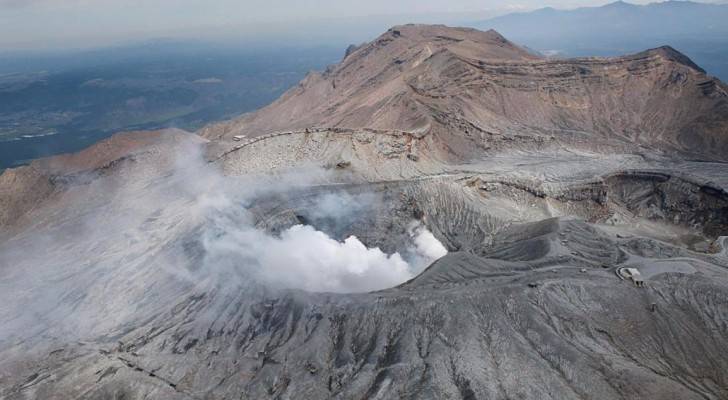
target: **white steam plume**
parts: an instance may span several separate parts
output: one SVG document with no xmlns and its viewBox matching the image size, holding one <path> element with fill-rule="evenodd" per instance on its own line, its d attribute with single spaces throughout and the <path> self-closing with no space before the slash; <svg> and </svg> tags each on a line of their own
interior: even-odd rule
<svg viewBox="0 0 728 400">
<path fill-rule="evenodd" d="M 279 238 L 268 237 L 257 248 L 257 259 L 261 267 L 261 275 L 266 281 L 289 287 L 320 292 L 363 292 L 387 288 L 403 282 L 413 277 L 410 267 L 398 253 L 387 255 L 378 248 L 368 248 L 353 235 L 341 242 L 337 241 L 310 226 L 296 225 L 283 232 Z"/>
<path fill-rule="evenodd" d="M 350 236 L 343 241 L 338 241 L 311 226 L 298 224 L 283 231 L 277 236 L 253 227 L 246 209 L 233 210 L 235 202 L 221 199 L 213 200 L 206 196 L 204 204 L 209 207 L 205 233 L 202 242 L 205 250 L 204 271 L 224 272 L 227 280 L 230 270 L 241 270 L 241 274 L 277 287 L 300 289 L 317 292 L 356 293 L 385 289 L 409 280 L 432 262 L 446 254 L 448 250 L 419 222 L 411 223 L 409 231 L 412 242 L 405 252 L 405 257 L 397 253 L 387 254 L 378 248 L 369 248 L 355 236 Z M 369 194 L 355 198 L 345 194 L 339 195 L 329 193 L 321 197 L 315 208 L 320 217 L 349 218 L 347 208 L 361 210 L 365 205 L 356 205 L 356 200 L 373 201 L 373 195 Z M 334 204 L 346 204 L 347 207 L 333 207 Z"/>
<path fill-rule="evenodd" d="M 421 223 L 412 223 L 406 238 L 393 238 L 400 252 L 389 254 L 375 247 L 368 248 L 364 234 L 341 241 L 363 215 L 376 215 L 388 206 L 377 192 L 352 193 L 328 184 L 342 182 L 341 177 L 319 168 L 299 168 L 296 172 L 262 176 L 228 177 L 202 159 L 198 145 L 180 146 L 177 164 L 152 164 L 151 157 L 124 164 L 121 172 L 70 185 L 52 207 L 41 208 L 33 215 L 37 222 L 0 241 L 0 348 L 33 337 L 54 335 L 60 338 L 89 337 L 117 333 L 167 309 L 171 305 L 192 294 L 216 293 L 219 298 L 249 289 L 249 283 L 260 282 L 272 287 L 328 292 L 362 292 L 388 288 L 410 279 L 447 251 Z M 295 215 L 278 221 L 279 210 L 265 208 L 301 204 L 296 196 L 301 196 L 313 226 L 300 225 Z"/>
</svg>

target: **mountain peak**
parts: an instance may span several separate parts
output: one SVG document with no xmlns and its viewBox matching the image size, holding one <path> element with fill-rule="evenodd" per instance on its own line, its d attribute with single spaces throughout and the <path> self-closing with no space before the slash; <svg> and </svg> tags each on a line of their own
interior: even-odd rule
<svg viewBox="0 0 728 400">
<path fill-rule="evenodd" d="M 655 136 L 634 139 L 655 146 L 683 146 L 693 151 L 698 136 L 721 143 L 713 148 L 717 152 L 728 148 L 728 140 L 722 135 L 723 121 L 708 125 L 693 137 L 684 136 L 681 129 L 693 129 L 681 113 L 667 112 L 701 102 L 706 110 L 721 104 L 716 94 L 724 93 L 722 87 L 714 89 L 699 85 L 706 80 L 704 72 L 687 57 L 671 47 L 665 46 L 629 56 L 598 59 L 571 59 L 545 60 L 512 43 L 494 30 L 482 31 L 438 25 L 402 25 L 393 27 L 372 41 L 349 51 L 345 59 L 322 74 L 314 74 L 269 106 L 218 129 L 209 127 L 204 134 L 209 138 L 239 135 L 256 136 L 275 131 L 298 130 L 314 127 L 368 129 L 390 132 L 407 132 L 415 136 L 432 134 L 446 143 L 462 143 L 475 137 L 505 137 L 517 132 L 535 132 L 569 130 L 589 132 L 612 141 L 621 131 L 654 132 Z M 653 121 L 655 117 L 646 118 L 630 103 L 624 103 L 625 92 L 631 100 L 664 110 L 660 123 L 644 127 L 644 121 Z M 690 90 L 677 99 L 664 92 L 675 87 L 675 75 L 682 82 L 693 82 Z M 587 90 L 580 88 L 608 81 L 607 88 L 599 85 Z M 615 114 L 632 116 L 626 119 L 612 118 Z M 463 146 L 462 153 L 467 153 L 472 146 Z M 678 74 L 664 73 L 681 68 Z M 683 71 L 681 66 L 687 66 L 691 71 Z"/>
<path fill-rule="evenodd" d="M 608 8 L 625 8 L 636 7 L 636 5 L 631 3 L 626 2 L 621 0 L 618 0 L 611 3 L 609 3 L 601 7 Z"/>
<path fill-rule="evenodd" d="M 417 41 L 422 41 L 445 38 L 450 38 L 460 40 L 470 40 L 476 42 L 486 42 L 494 40 L 499 41 L 508 41 L 500 33 L 493 29 L 482 31 L 477 29 L 465 27 L 452 27 L 439 24 L 435 25 L 427 24 L 408 24 L 391 27 L 385 34 L 394 37 L 405 37 Z"/>
<path fill-rule="evenodd" d="M 519 60 L 533 59 L 535 57 L 524 49 L 509 41 L 495 30 L 481 31 L 473 28 L 453 27 L 442 25 L 408 24 L 392 27 L 384 34 L 372 42 L 360 48 L 370 48 L 366 53 L 371 58 L 371 50 L 375 49 L 386 53 L 390 56 L 402 58 L 400 53 L 408 49 L 431 54 L 443 49 L 447 49 L 464 57 L 482 59 Z M 393 47 L 390 42 L 397 42 Z"/>
<path fill-rule="evenodd" d="M 705 74 L 707 72 L 702 68 L 696 64 L 688 57 L 682 53 L 672 47 L 668 45 L 664 45 L 653 49 L 648 50 L 644 53 L 657 55 L 666 59 L 673 62 L 684 65 L 690 68 Z"/>
</svg>

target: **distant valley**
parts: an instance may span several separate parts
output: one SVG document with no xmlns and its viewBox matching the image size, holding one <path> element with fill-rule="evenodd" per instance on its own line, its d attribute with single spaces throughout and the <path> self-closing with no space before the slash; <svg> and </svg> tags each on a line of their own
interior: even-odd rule
<svg viewBox="0 0 728 400">
<path fill-rule="evenodd" d="M 20 54 L 6 56 L 0 71 L 0 169 L 21 165 L 37 158 L 81 149 L 116 132 L 171 127 L 194 130 L 207 123 L 254 110 L 269 103 L 302 78 L 308 71 L 321 69 L 341 58 L 341 48 L 278 48 L 254 50 L 207 46 L 196 43 L 159 43 L 91 51 L 77 54 L 36 57 Z"/>
<path fill-rule="evenodd" d="M 174 127 L 194 131 L 211 122 L 223 120 L 258 109 L 270 103 L 299 81 L 311 70 L 322 70 L 341 59 L 343 45 L 324 40 L 317 45 L 295 42 L 247 47 L 175 40 L 158 40 L 140 44 L 83 51 L 47 54 L 1 53 L 0 76 L 0 170 L 29 163 L 32 159 L 80 150 L 116 132 Z M 616 2 L 599 7 L 586 7 L 569 10 L 545 8 L 529 12 L 514 13 L 482 21 L 462 21 L 462 24 L 485 30 L 494 29 L 533 52 L 555 58 L 598 56 L 619 56 L 668 45 L 686 55 L 709 74 L 728 81 L 728 23 L 728 5 L 669 1 L 644 5 Z M 374 17 L 366 23 L 357 20 L 347 27 L 333 23 L 332 29 L 340 29 L 348 41 L 365 40 L 378 19 Z"/>
</svg>

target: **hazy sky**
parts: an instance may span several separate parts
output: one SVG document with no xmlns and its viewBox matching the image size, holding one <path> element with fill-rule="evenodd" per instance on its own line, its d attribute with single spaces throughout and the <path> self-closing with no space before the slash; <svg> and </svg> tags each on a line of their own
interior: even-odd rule
<svg viewBox="0 0 728 400">
<path fill-rule="evenodd" d="M 525 10 L 549 6 L 564 8 L 605 4 L 605 0 L 555 0 L 548 2 L 529 0 L 510 2 L 498 0 L 228 0 L 0 0 L 0 50 L 31 48 L 61 48 L 94 46 L 122 41 L 167 36 L 201 37 L 230 34 L 245 35 L 281 34 L 296 37 L 321 35 L 327 28 L 316 21 L 356 17 L 360 24 L 369 20 L 383 23 L 434 22 L 440 19 L 445 23 L 481 19 L 510 11 Z M 347 24 L 339 25 L 333 22 L 335 29 L 346 29 Z M 335 37 L 337 32 L 329 32 L 329 37 Z"/>
</svg>

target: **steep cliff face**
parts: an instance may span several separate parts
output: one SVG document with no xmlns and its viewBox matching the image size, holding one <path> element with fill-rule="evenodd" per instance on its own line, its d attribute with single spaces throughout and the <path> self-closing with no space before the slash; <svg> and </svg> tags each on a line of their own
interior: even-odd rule
<svg viewBox="0 0 728 400">
<path fill-rule="evenodd" d="M 546 60 L 518 48 L 496 33 L 434 26 L 397 26 L 373 42 L 348 51 L 342 63 L 307 79 L 267 109 L 202 130 L 204 138 L 181 131 L 123 133 L 76 154 L 41 160 L 0 175 L 0 397 L 9 399 L 126 398 L 185 399 L 396 399 L 584 399 L 728 399 L 728 180 L 725 163 L 703 159 L 725 157 L 725 85 L 709 78 L 686 58 L 668 47 L 616 59 Z M 397 265 L 415 266 L 418 229 L 425 229 L 448 253 L 376 291 L 342 290 L 342 281 L 370 280 L 362 254 Z M 323 259 L 338 259 L 327 273 L 302 269 Z M 623 268 L 638 269 L 645 284 L 640 287 L 620 273 Z M 312 235 L 286 246 L 292 229 L 304 229 Z M 352 273 L 342 278 L 336 270 L 349 267 Z M 311 284 L 337 290 L 309 290 Z"/>
<path fill-rule="evenodd" d="M 667 46 L 624 57 L 547 60 L 531 54 L 513 44 L 494 31 L 482 32 L 466 29 L 409 25 L 394 28 L 378 38 L 348 54 L 345 59 L 322 74 L 314 73 L 271 105 L 253 114 L 203 129 L 201 134 L 209 138 L 222 138 L 240 134 L 252 136 L 282 130 L 310 128 L 316 126 L 330 127 L 396 129 L 421 134 L 434 134 L 447 146 L 463 142 L 460 153 L 474 145 L 480 150 L 499 145 L 503 137 L 513 140 L 511 147 L 540 138 L 553 139 L 575 147 L 610 149 L 640 146 L 690 153 L 693 157 L 725 160 L 728 153 L 727 87 L 718 80 L 709 76 L 685 56 Z"/>
</svg>

